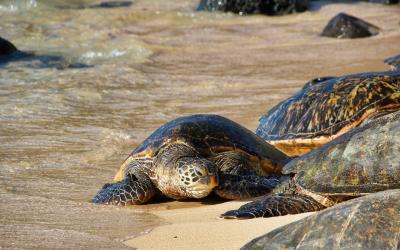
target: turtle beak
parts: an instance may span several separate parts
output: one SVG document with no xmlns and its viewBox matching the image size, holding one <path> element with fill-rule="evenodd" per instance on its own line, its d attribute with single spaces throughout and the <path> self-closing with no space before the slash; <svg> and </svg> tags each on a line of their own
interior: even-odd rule
<svg viewBox="0 0 400 250">
<path fill-rule="evenodd" d="M 218 176 L 216 175 L 209 175 L 202 177 L 197 181 L 200 183 L 204 185 L 206 185 L 211 188 L 213 188 L 217 186 L 218 186 Z"/>
</svg>

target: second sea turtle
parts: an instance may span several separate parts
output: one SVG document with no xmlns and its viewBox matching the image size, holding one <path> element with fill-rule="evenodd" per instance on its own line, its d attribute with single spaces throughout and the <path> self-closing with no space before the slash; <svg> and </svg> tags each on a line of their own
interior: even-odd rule
<svg viewBox="0 0 400 250">
<path fill-rule="evenodd" d="M 301 213 L 321 210 L 347 200 L 357 197 L 381 191 L 400 188 L 400 109 L 398 111 L 376 119 L 343 135 L 327 144 L 303 156 L 290 161 L 283 169 L 281 173 L 292 177 L 284 186 L 283 182 L 276 190 L 271 191 L 275 195 L 267 195 L 243 206 L 236 210 L 229 211 L 221 216 L 225 218 L 242 218 L 267 217 Z"/>
<path fill-rule="evenodd" d="M 315 79 L 309 82 L 297 93 L 288 99 L 278 104 L 261 117 L 256 133 L 265 140 L 290 156 L 300 156 L 346 133 L 367 121 L 399 109 L 400 105 L 400 71 L 388 71 L 386 72 L 372 72 L 335 77 L 325 77 Z"/>
</svg>

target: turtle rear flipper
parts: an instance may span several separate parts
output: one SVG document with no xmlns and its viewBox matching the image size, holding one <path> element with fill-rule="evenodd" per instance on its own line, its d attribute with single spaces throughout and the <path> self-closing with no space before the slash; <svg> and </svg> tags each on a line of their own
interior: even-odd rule
<svg viewBox="0 0 400 250">
<path fill-rule="evenodd" d="M 92 200 L 93 203 L 104 204 L 114 204 L 118 205 L 137 204 L 142 204 L 146 202 L 152 198 L 155 194 L 156 190 L 151 181 L 147 176 L 139 174 L 139 180 L 137 175 L 128 174 L 126 178 L 121 181 L 113 183 L 105 184 L 102 189 L 98 192 Z"/>
<path fill-rule="evenodd" d="M 217 195 L 223 198 L 228 199 L 245 199 L 265 195 L 271 193 L 281 182 L 280 177 L 268 177 L 252 175 L 247 175 L 243 176 L 231 174 L 220 174 L 219 179 L 219 185 L 214 191 Z"/>
<path fill-rule="evenodd" d="M 262 198 L 246 204 L 242 206 L 237 210 L 232 210 L 228 211 L 221 215 L 222 218 L 229 219 L 247 219 L 259 217 L 267 217 L 280 216 L 290 214 L 298 214 L 300 213 L 318 211 L 324 209 L 325 207 L 310 197 L 296 194 L 279 194 L 277 195 L 267 196 Z"/>
</svg>

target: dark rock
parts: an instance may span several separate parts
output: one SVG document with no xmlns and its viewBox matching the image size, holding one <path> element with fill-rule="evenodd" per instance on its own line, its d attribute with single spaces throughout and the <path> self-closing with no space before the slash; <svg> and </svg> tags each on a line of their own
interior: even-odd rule
<svg viewBox="0 0 400 250">
<path fill-rule="evenodd" d="M 217 11 L 227 11 L 227 0 L 201 0 L 196 10 L 197 11 L 212 11 L 210 12 Z"/>
<path fill-rule="evenodd" d="M 132 1 L 109 1 L 107 2 L 102 2 L 98 4 L 92 5 L 91 4 L 90 8 L 111 8 L 124 7 L 128 7 L 132 5 Z"/>
<path fill-rule="evenodd" d="M 61 56 L 55 55 L 39 55 L 33 52 L 27 52 L 18 50 L 13 44 L 4 38 L 0 37 L 0 68 L 6 66 L 12 62 L 18 62 L 20 66 L 24 67 L 37 68 L 56 68 L 61 70 L 70 68 L 71 69 L 77 69 L 82 68 L 93 67 L 93 65 L 88 65 L 83 63 L 75 62 L 70 62 Z"/>
<path fill-rule="evenodd" d="M 11 54 L 19 50 L 12 44 L 12 43 L 7 40 L 0 37 L 0 56 L 6 56 Z"/>
<path fill-rule="evenodd" d="M 54 68 L 61 70 L 68 69 L 77 69 L 93 67 L 95 65 L 89 65 L 84 63 L 76 62 L 72 62 L 66 59 L 62 56 L 57 55 L 41 54 L 37 54 L 33 52 L 26 52 L 18 50 L 11 54 L 7 56 L 0 56 L 0 68 L 8 66 L 10 63 L 14 63 L 14 66 L 19 65 L 16 67 L 24 67 L 37 69 Z"/>
<path fill-rule="evenodd" d="M 308 6 L 309 0 L 201 0 L 201 1 L 197 9 L 199 11 L 216 11 L 231 12 L 236 13 L 241 15 L 254 14 L 279 15 L 283 15 L 295 12 L 302 12 L 307 10 Z"/>
<path fill-rule="evenodd" d="M 399 0 L 370 0 L 368 1 L 374 3 L 389 4 L 398 4 L 399 2 Z"/>
<path fill-rule="evenodd" d="M 343 38 L 357 38 L 368 37 L 373 36 L 378 34 L 379 28 L 376 26 L 362 20 L 356 17 L 344 13 L 340 13 L 333 18 L 332 18 L 324 29 L 321 35 L 326 37 Z"/>
</svg>

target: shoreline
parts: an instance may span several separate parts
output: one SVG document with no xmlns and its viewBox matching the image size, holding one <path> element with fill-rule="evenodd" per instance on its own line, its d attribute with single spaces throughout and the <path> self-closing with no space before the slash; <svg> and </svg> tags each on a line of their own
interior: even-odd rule
<svg viewBox="0 0 400 250">
<path fill-rule="evenodd" d="M 251 240 L 275 229 L 313 214 L 314 213 L 307 213 L 268 218 L 260 218 L 245 220 L 225 219 L 219 218 L 219 215 L 228 210 L 236 209 L 249 201 L 231 201 L 214 205 L 207 205 L 189 208 L 182 208 L 163 210 L 147 211 L 162 219 L 166 224 L 158 226 L 141 235 L 123 242 L 126 246 L 137 249 L 210 249 L 214 248 L 223 249 L 238 249 Z"/>
</svg>

